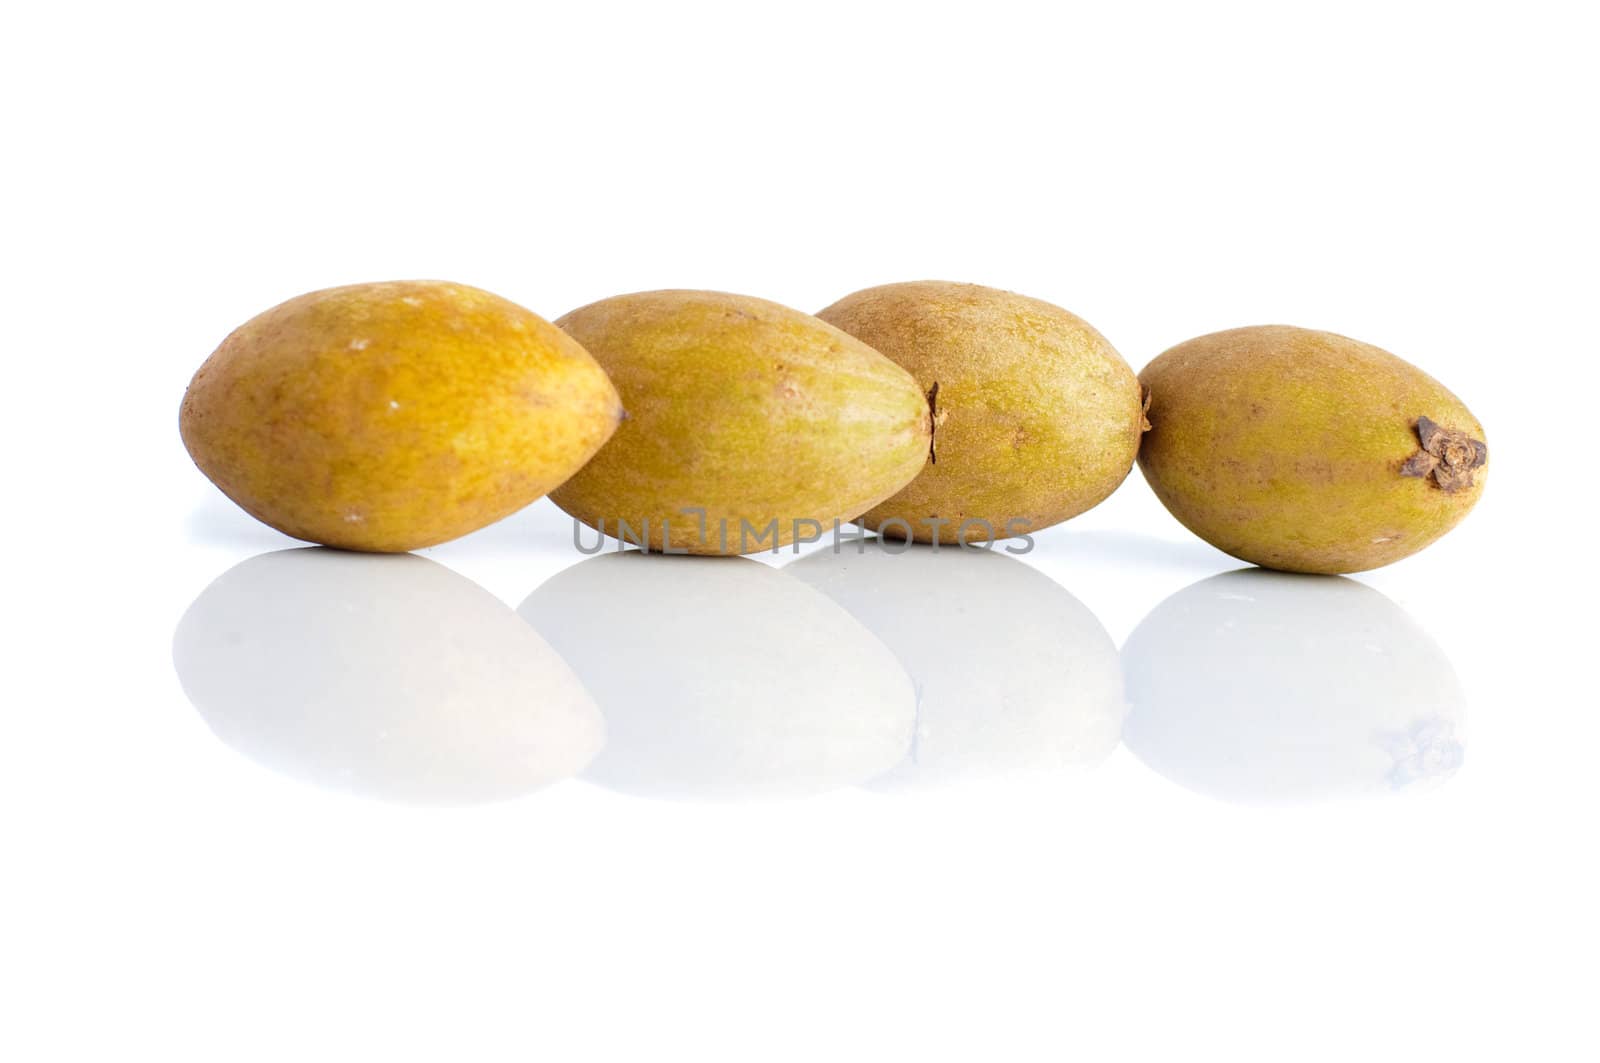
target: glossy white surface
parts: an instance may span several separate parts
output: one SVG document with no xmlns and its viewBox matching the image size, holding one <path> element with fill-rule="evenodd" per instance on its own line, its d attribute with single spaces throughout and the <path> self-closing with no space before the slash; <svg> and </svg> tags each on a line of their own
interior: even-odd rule
<svg viewBox="0 0 1600 1063">
<path fill-rule="evenodd" d="M 9 573 L 0 896 L 0 1057 L 10 1060 L 244 1060 L 1593 1059 L 1596 948 L 1593 494 L 1584 478 L 1595 371 L 1595 73 L 1580 5 L 1532 4 L 1509 10 L 1098 5 L 1092 13 L 819 5 L 795 10 L 371 8 L 29 8 L 0 44 L 12 160 L 4 175 Z M 190 465 L 176 436 L 176 405 L 190 373 L 231 327 L 278 300 L 326 284 L 406 276 L 445 276 L 499 291 L 550 317 L 613 292 L 671 286 L 726 287 L 813 310 L 865 284 L 933 275 L 991 283 L 1059 302 L 1096 324 L 1137 368 L 1171 343 L 1218 328 L 1274 320 L 1331 328 L 1390 348 L 1450 384 L 1488 426 L 1492 479 L 1477 513 L 1417 558 L 1347 581 L 1251 575 L 1177 526 L 1135 474 L 1112 499 L 1015 557 L 787 556 L 723 563 L 581 557 L 549 504 L 409 560 L 308 553 L 232 508 Z"/>
</svg>

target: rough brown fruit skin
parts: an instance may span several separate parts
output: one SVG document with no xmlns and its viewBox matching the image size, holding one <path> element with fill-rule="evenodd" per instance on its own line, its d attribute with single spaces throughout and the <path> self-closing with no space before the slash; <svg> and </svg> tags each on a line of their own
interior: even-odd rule
<svg viewBox="0 0 1600 1063">
<path fill-rule="evenodd" d="M 1040 300 L 976 285 L 923 280 L 856 291 L 817 315 L 875 348 L 912 373 L 925 393 L 932 392 L 936 416 L 933 460 L 906 488 L 865 513 L 860 524 L 903 539 L 905 521 L 915 542 L 979 542 L 1038 530 L 1080 514 L 1103 500 L 1127 477 L 1136 456 L 1141 428 L 1141 393 L 1132 370 L 1101 334 L 1075 315 Z"/>
<path fill-rule="evenodd" d="M 1275 325 L 1234 329 L 1189 340 L 1159 355 L 1139 377 L 1151 394 L 1150 423 L 1139 457 L 1141 470 L 1159 498 L 1180 522 L 1211 544 L 1236 557 L 1268 568 L 1309 573 L 1349 573 L 1386 565 L 1431 544 L 1461 520 L 1481 496 L 1487 468 L 1473 467 L 1470 452 L 1458 464 L 1459 488 L 1450 491 L 1434 475 L 1416 475 L 1420 418 L 1482 444 L 1483 428 L 1458 398 L 1425 373 L 1382 349 L 1332 333 Z"/>
<path fill-rule="evenodd" d="M 353 550 L 399 552 L 444 542 L 499 520 L 542 496 L 573 473 L 610 437 L 623 413 L 616 392 L 596 362 L 562 330 L 514 303 L 475 288 L 438 281 L 401 281 L 340 287 L 304 294 L 261 314 L 230 334 L 195 375 L 182 401 L 179 430 L 195 463 L 222 491 L 253 516 L 295 538 Z"/>
<path fill-rule="evenodd" d="M 931 427 L 925 395 L 909 375 L 870 347 L 809 315 L 758 298 L 704 291 L 657 291 L 613 297 L 575 310 L 556 322 L 595 355 L 617 387 L 630 414 L 615 436 L 580 472 L 550 495 L 557 505 L 580 521 L 616 536 L 623 520 L 633 535 L 622 536 L 649 548 L 701 554 L 753 553 L 795 540 L 797 521 L 850 520 L 907 483 L 927 461 Z M 703 507 L 703 518 L 684 510 Z M 805 524 L 799 534 L 817 534 Z"/>
</svg>

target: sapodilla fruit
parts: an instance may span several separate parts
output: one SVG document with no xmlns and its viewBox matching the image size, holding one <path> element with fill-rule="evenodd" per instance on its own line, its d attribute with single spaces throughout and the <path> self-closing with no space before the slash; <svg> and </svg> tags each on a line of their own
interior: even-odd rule
<svg viewBox="0 0 1600 1063">
<path fill-rule="evenodd" d="M 654 551 L 705 554 L 751 553 L 821 536 L 834 522 L 851 520 L 906 484 L 928 461 L 932 418 L 923 392 L 909 374 L 870 347 L 816 318 L 762 299 L 705 291 L 657 291 L 614 297 L 571 311 L 556 323 L 594 355 L 620 391 L 629 416 L 610 443 L 551 497 L 556 504 L 584 524 Z"/>
<path fill-rule="evenodd" d="M 1286 326 L 1257 326 L 1215 333 L 1187 341 L 1157 356 L 1139 377 L 1149 394 L 1151 429 L 1144 438 L 1138 462 L 1152 489 L 1177 519 L 1201 538 L 1235 557 L 1272 569 L 1314 573 L 1346 573 L 1376 568 L 1412 554 L 1435 541 L 1463 518 L 1482 494 L 1488 454 L 1481 425 L 1459 399 L 1424 372 L 1382 349 L 1332 333 Z"/>
<path fill-rule="evenodd" d="M 200 471 L 243 509 L 286 535 L 338 548 L 399 553 L 447 541 L 504 518 L 541 497 L 577 470 L 612 434 L 623 413 L 616 393 L 597 363 L 569 336 L 527 309 L 485 291 L 437 280 L 356 284 L 304 294 L 260 314 L 231 333 L 195 374 L 182 401 L 179 431 Z"/>
<path fill-rule="evenodd" d="M 972 284 L 926 281 L 877 286 L 846 296 L 817 315 L 884 353 L 914 376 L 935 412 L 931 461 L 907 487 L 865 512 L 860 523 L 884 536 L 928 543 L 971 543 L 1022 535 L 1064 521 L 1100 503 L 1125 479 L 1134 462 L 1142 427 L 1140 388 L 1130 367 L 1100 333 L 1072 313 L 1037 299 Z"/>
</svg>

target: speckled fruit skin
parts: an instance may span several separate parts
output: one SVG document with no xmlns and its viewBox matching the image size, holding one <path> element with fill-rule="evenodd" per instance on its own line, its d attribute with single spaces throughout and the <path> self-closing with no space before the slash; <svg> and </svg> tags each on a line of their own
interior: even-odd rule
<svg viewBox="0 0 1600 1063">
<path fill-rule="evenodd" d="M 1456 526 L 1481 496 L 1488 468 L 1473 469 L 1471 484 L 1451 493 L 1429 477 L 1405 476 L 1401 469 L 1419 450 L 1419 417 L 1483 441 L 1483 428 L 1459 399 L 1425 373 L 1382 349 L 1329 332 L 1274 325 L 1234 329 L 1189 340 L 1159 355 L 1139 376 L 1150 393 L 1150 423 L 1138 458 L 1143 473 L 1160 500 L 1189 530 L 1230 555 L 1268 568 L 1308 573 L 1348 573 L 1380 567 L 1417 552 Z"/>
<path fill-rule="evenodd" d="M 915 542 L 977 542 L 1035 531 L 1068 519 L 1103 501 L 1127 476 L 1136 457 L 1141 429 L 1141 393 L 1132 370 L 1103 336 L 1077 316 L 1040 300 L 977 285 L 922 280 L 856 291 L 817 315 L 877 349 L 912 374 L 925 394 L 937 386 L 933 460 L 906 488 L 864 513 L 861 524 L 902 539 L 907 525 Z"/>
<path fill-rule="evenodd" d="M 925 395 L 909 375 L 870 347 L 811 316 L 765 300 L 711 291 L 657 291 L 614 297 L 574 310 L 556 322 L 594 355 L 620 390 L 629 418 L 590 463 L 550 497 L 577 520 L 615 535 L 625 520 L 632 540 L 653 549 L 708 554 L 752 553 L 794 541 L 796 520 L 812 520 L 829 529 L 834 520 L 849 521 L 907 483 L 927 461 L 931 426 Z M 777 520 L 776 535 L 763 534 Z"/>
<path fill-rule="evenodd" d="M 182 401 L 179 430 L 195 463 L 222 491 L 253 516 L 295 538 L 353 550 L 400 552 L 444 542 L 499 520 L 546 494 L 578 469 L 612 435 L 622 415 L 621 400 L 599 366 L 579 344 L 549 322 L 503 298 L 463 285 L 433 281 L 401 281 L 339 287 L 301 295 L 259 315 L 229 335 L 195 375 Z"/>
</svg>

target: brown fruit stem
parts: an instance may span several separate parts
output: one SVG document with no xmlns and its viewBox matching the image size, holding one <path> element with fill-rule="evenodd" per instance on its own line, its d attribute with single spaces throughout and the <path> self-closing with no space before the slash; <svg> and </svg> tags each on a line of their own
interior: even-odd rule
<svg viewBox="0 0 1600 1063">
<path fill-rule="evenodd" d="M 1431 477 L 1436 486 L 1450 494 L 1473 485 L 1473 471 L 1487 463 L 1486 443 L 1472 438 L 1464 432 L 1443 427 L 1425 416 L 1419 416 L 1415 425 L 1421 448 L 1400 467 L 1401 476 L 1421 478 Z"/>
<path fill-rule="evenodd" d="M 937 429 L 943 418 L 937 411 L 937 396 L 939 389 L 939 385 L 936 380 L 927 393 L 927 402 L 929 410 L 930 437 L 929 444 L 929 464 L 937 464 L 935 437 Z"/>
</svg>

